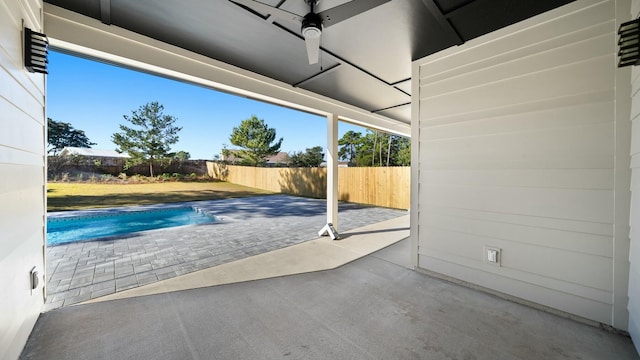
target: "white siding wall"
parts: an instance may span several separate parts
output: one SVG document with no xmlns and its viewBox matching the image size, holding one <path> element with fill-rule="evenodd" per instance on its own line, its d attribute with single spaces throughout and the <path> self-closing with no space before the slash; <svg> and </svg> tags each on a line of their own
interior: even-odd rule
<svg viewBox="0 0 640 360">
<path fill-rule="evenodd" d="M 40 312 L 44 299 L 44 290 L 41 284 L 32 294 L 30 290 L 29 271 L 36 265 L 42 275 L 44 271 L 45 166 L 45 117 L 44 113 L 45 93 L 45 76 L 27 73 L 23 65 L 22 48 L 22 23 L 38 32 L 42 31 L 42 0 L 0 0 L 0 9 L 0 275 L 0 359 L 17 359 Z"/>
<path fill-rule="evenodd" d="M 630 259 L 629 292 L 629 300 L 628 309 L 630 314 L 629 325 L 629 331 L 636 347 L 640 353 L 640 67 L 632 67 L 632 110 L 631 114 L 632 124 L 631 165 L 632 173 L 631 192 L 632 190 L 631 203 L 630 225 L 631 229 L 630 235 L 631 239 L 629 261 Z M 637 18 L 640 14 L 640 0 L 633 0 L 631 12 L 633 18 Z"/>
<path fill-rule="evenodd" d="M 414 62 L 414 114 L 420 121 L 414 123 L 413 137 L 419 139 L 414 160 L 419 167 L 413 177 L 418 179 L 412 200 L 415 222 L 412 229 L 419 267 L 622 329 L 627 329 L 628 246 L 630 121 L 629 116 L 629 70 L 616 69 L 617 11 L 625 7 L 624 18 L 629 19 L 630 2 L 585 0 L 576 2 L 418 61 Z M 485 245 L 502 249 L 502 267 L 484 261 Z"/>
</svg>

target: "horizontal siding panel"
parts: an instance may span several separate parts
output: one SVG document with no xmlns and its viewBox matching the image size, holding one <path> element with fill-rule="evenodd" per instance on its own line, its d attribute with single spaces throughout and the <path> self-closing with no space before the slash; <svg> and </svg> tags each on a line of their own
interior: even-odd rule
<svg viewBox="0 0 640 360">
<path fill-rule="evenodd" d="M 42 167 L 19 165 L 6 165 L 0 164 L 0 173 L 9 174 L 13 176 L 3 176 L 0 182 L 0 204 L 4 204 L 0 209 L 0 229 L 2 229 L 2 238 L 8 241 L 0 241 L 0 261 L 11 254 L 14 248 L 21 243 L 22 239 L 31 238 L 37 235 L 42 236 L 44 225 L 44 212 L 38 214 L 38 210 L 43 211 L 44 188 L 43 183 L 44 176 Z"/>
<path fill-rule="evenodd" d="M 464 158 L 457 157 L 453 155 L 449 156 L 445 154 L 432 154 L 428 162 L 424 161 L 419 162 L 420 169 L 447 169 L 451 170 L 460 169 L 505 169 L 509 168 L 514 169 L 603 169 L 611 166 L 614 156 L 602 154 L 595 154 L 588 156 L 581 156 L 577 158 L 570 154 L 559 154 L 554 158 L 550 159 L 544 158 L 529 158 L 515 159 L 511 156 L 507 154 L 497 155 L 493 158 L 471 156 L 472 154 Z M 437 150 L 429 149 L 432 152 Z"/>
<path fill-rule="evenodd" d="M 635 191 L 640 191 L 640 172 L 638 166 L 631 166 L 632 170 L 633 170 L 631 178 L 631 182 L 630 186 L 632 192 Z M 631 161 L 633 162 L 640 163 L 640 157 L 638 156 L 634 156 L 634 160 Z M 636 209 L 640 210 L 640 207 Z M 636 205 L 640 205 L 640 202 L 639 204 Z"/>
<path fill-rule="evenodd" d="M 545 188 L 611 190 L 614 185 L 614 177 L 609 169 L 531 169 L 499 169 L 487 170 L 483 169 L 473 170 L 464 169 L 454 170 L 434 170 L 426 169 L 421 172 L 421 184 L 431 185 L 480 186 L 519 187 L 530 187 Z"/>
<path fill-rule="evenodd" d="M 518 51 L 515 57 L 506 61 L 500 56 L 491 59 L 493 63 L 487 64 L 486 62 L 472 71 L 460 73 L 456 75 L 448 72 L 440 79 L 427 78 L 422 80 L 420 95 L 422 99 L 449 93 L 454 93 L 463 88 L 473 88 L 479 86 L 484 86 L 486 79 L 492 79 L 492 82 L 499 82 L 526 75 L 530 75 L 556 68 L 564 67 L 583 62 L 587 59 L 600 56 L 608 56 L 614 52 L 617 39 L 611 34 L 598 34 L 594 32 L 594 37 L 577 42 L 570 38 L 560 44 L 542 43 L 547 46 L 536 46 Z M 551 49 L 546 48 L 553 45 Z M 613 26 L 612 23 L 606 26 Z"/>
<path fill-rule="evenodd" d="M 632 67 L 631 70 L 632 81 L 631 82 L 631 95 L 634 100 L 635 96 L 639 94 L 638 93 L 640 90 L 640 70 L 636 67 Z M 635 113 L 637 117 L 637 107 Z"/>
<path fill-rule="evenodd" d="M 478 67 L 486 67 L 485 61 L 492 61 L 495 57 L 505 62 L 517 57 L 517 49 L 539 43 L 552 43 L 554 39 L 578 32 L 584 32 L 588 29 L 604 23 L 612 22 L 610 30 L 598 29 L 589 33 L 588 38 L 597 35 L 596 31 L 615 32 L 615 25 L 612 21 L 615 17 L 615 6 L 613 2 L 601 2 L 595 6 L 584 8 L 576 12 L 571 12 L 561 16 L 554 16 L 560 11 L 564 12 L 572 7 L 577 9 L 584 7 L 585 1 L 579 3 L 566 5 L 562 10 L 553 10 L 539 16 L 535 19 L 526 20 L 502 30 L 501 32 L 508 32 L 509 35 L 495 39 L 492 34 L 469 41 L 462 50 L 454 48 L 440 52 L 429 59 L 425 59 L 420 65 L 420 80 L 434 74 L 473 71 L 468 68 L 469 64 L 478 64 Z M 536 20 L 547 17 L 547 21 Z M 515 54 L 511 57 L 505 57 L 512 53 Z M 559 32 L 559 28 L 564 30 Z M 488 36 L 491 40 L 486 40 Z"/>
<path fill-rule="evenodd" d="M 629 260 L 631 264 L 640 264 L 640 238 L 640 170 L 637 166 L 632 168 L 631 196 L 630 217 L 630 236 L 631 240 L 630 245 Z M 634 289 L 638 289 L 637 296 L 638 302 L 640 302 L 640 283 L 634 285 Z M 640 267 L 636 266 L 632 266 L 632 272 L 636 271 L 636 276 L 640 274 Z M 640 162 L 640 156 L 634 156 L 633 160 Z M 630 295 L 631 293 L 631 279 L 630 281 Z"/>
<path fill-rule="evenodd" d="M 635 246 L 635 249 L 630 250 L 633 255 L 634 253 L 633 259 L 631 259 L 631 269 L 629 275 L 629 284 L 628 295 L 629 301 L 627 307 L 628 310 L 631 315 L 629 321 L 629 332 L 634 336 L 634 342 L 637 342 L 638 337 L 640 334 L 640 270 L 638 266 L 640 263 L 640 250 L 638 247 L 638 237 L 634 237 L 632 240 L 632 247 Z M 636 222 L 636 227 L 640 227 L 640 225 Z"/>
<path fill-rule="evenodd" d="M 546 217 L 603 223 L 613 223 L 613 200 L 612 191 L 600 190 L 554 189 L 524 188 L 494 187 L 490 188 L 486 187 L 481 188 L 469 186 L 425 186 L 420 195 L 421 204 L 429 204 L 424 206 L 444 207 L 475 210 L 499 213 L 514 214 Z"/>
<path fill-rule="evenodd" d="M 26 114 L 5 101 L 4 99 L 0 98 L 0 114 L 4 114 L 0 118 L 0 129 L 4 129 L 0 133 L 0 144 L 10 148 L 27 150 L 31 152 L 43 152 L 45 147 L 42 137 L 34 136 L 34 134 L 44 134 L 44 125 L 40 123 L 41 119 L 36 120 L 30 117 Z"/>
<path fill-rule="evenodd" d="M 509 134 L 498 134 L 485 136 L 438 140 L 432 139 L 421 141 L 421 164 L 430 164 L 432 168 L 437 168 L 437 164 L 442 163 L 448 168 L 457 168 L 456 163 L 461 162 L 462 164 L 477 163 L 473 168 L 482 168 L 481 164 L 488 164 L 492 168 L 500 164 L 507 166 L 514 162 L 524 165 L 531 164 L 532 168 L 545 167 L 544 163 L 549 163 L 548 168 L 607 168 L 613 167 L 614 147 L 614 132 L 612 123 L 605 123 L 579 127 L 533 131 L 516 132 Z"/>
<path fill-rule="evenodd" d="M 540 247 L 551 250 L 556 249 L 566 251 L 573 251 L 577 253 L 609 258 L 613 258 L 613 241 L 612 236 L 608 236 L 588 233 L 527 226 L 502 222 L 490 222 L 482 220 L 440 215 L 436 215 L 431 218 L 426 218 L 425 223 L 428 227 L 447 232 L 455 232 L 472 236 L 478 236 L 485 239 L 492 239 L 502 243 L 511 242 Z M 484 254 L 480 252 L 473 255 L 473 259 Z"/>
<path fill-rule="evenodd" d="M 640 155 L 640 116 L 639 118 L 635 118 L 632 123 L 631 132 L 631 143 L 630 154 L 633 155 Z M 640 103 L 640 97 L 639 95 L 637 100 L 634 99 L 634 101 L 639 101 Z"/>
<path fill-rule="evenodd" d="M 631 100 L 631 119 L 633 120 L 637 120 L 640 116 L 640 96 L 633 96 Z"/>
<path fill-rule="evenodd" d="M 462 262 L 467 266 L 475 267 L 481 269 L 495 266 L 483 263 L 484 246 L 491 246 L 501 248 L 503 256 L 502 263 L 499 271 L 502 276 L 529 274 L 535 274 L 539 280 L 536 284 L 545 286 L 551 279 L 556 283 L 572 283 L 583 287 L 600 290 L 599 294 L 606 293 L 610 298 L 612 289 L 611 279 L 613 275 L 612 259 L 604 257 L 576 253 L 570 251 L 552 250 L 543 247 L 504 241 L 471 234 L 441 230 L 430 228 L 422 235 L 436 240 L 420 246 L 420 254 L 433 256 L 437 253 L 438 258 L 445 259 L 450 257 L 457 262 Z"/>
<path fill-rule="evenodd" d="M 465 218 L 479 220 L 487 222 L 520 225 L 531 228 L 539 228 L 598 235 L 609 237 L 613 237 L 613 229 L 612 224 L 572 220 L 555 218 L 544 216 L 534 216 L 514 214 L 496 213 L 488 212 L 484 210 L 477 210 L 446 208 L 427 207 L 420 212 L 427 218 L 433 217 L 439 215 L 444 216 Z"/>
<path fill-rule="evenodd" d="M 640 238 L 640 196 L 638 195 L 640 192 L 640 188 L 633 186 L 632 189 L 630 211 L 630 237 L 631 241 L 630 246 L 630 262 L 632 263 L 635 261 L 640 261 L 640 245 L 637 244 L 635 240 L 636 239 Z M 640 176 L 638 169 L 633 169 L 633 178 L 636 179 Z"/>
<path fill-rule="evenodd" d="M 38 186 L 42 187 L 42 182 L 44 178 L 44 170 L 42 166 L 14 165 L 0 164 L 0 174 L 10 174 L 13 176 L 0 176 L 0 194 L 10 192 L 21 192 L 28 188 L 38 187 Z M 10 206 L 4 206 L 0 207 L 0 214 L 10 210 L 20 205 L 14 205 Z M 2 203 L 6 205 L 11 203 Z"/>
<path fill-rule="evenodd" d="M 457 113 L 436 117 L 430 117 L 421 119 L 420 124 L 420 129 L 427 129 L 434 126 L 451 124 L 461 122 L 484 121 L 484 119 L 495 119 L 506 116 L 520 116 L 527 113 L 537 113 L 543 111 L 573 107 L 587 106 L 597 103 L 607 103 L 612 104 L 615 100 L 615 93 L 614 89 L 608 89 L 571 95 L 550 99 L 546 99 L 517 104 L 512 104 L 499 108 L 486 109 L 470 113 Z"/>
<path fill-rule="evenodd" d="M 587 296 L 575 295 L 582 292 L 577 287 L 565 282 L 557 282 L 557 288 L 537 285 L 534 274 L 521 274 L 512 278 L 503 276 L 492 276 L 491 270 L 495 271 L 500 268 L 493 267 L 483 271 L 469 267 L 461 267 L 455 263 L 434 257 L 419 255 L 419 261 L 420 267 L 468 281 L 474 284 L 505 293 L 530 301 L 601 322 L 606 323 L 610 320 L 611 305 L 610 301 L 599 301 L 592 298 L 606 300 L 611 298 L 607 294 L 596 290 L 582 287 Z M 547 285 L 553 285 L 550 281 Z"/>
<path fill-rule="evenodd" d="M 21 62 L 21 57 L 22 51 L 20 33 L 22 16 L 19 11 L 20 7 L 20 1 L 2 1 L 0 4 L 0 48 L 4 54 L 5 59 L 10 57 L 10 62 L 18 66 Z M 6 67 L 6 63 L 3 60 L 0 64 Z"/>
<path fill-rule="evenodd" d="M 631 79 L 632 77 L 631 84 L 631 97 L 633 98 L 637 95 L 640 90 L 640 69 L 637 68 L 632 66 L 630 70 L 631 70 Z"/>
<path fill-rule="evenodd" d="M 492 57 L 478 61 L 473 61 L 465 65 L 455 68 L 445 68 L 442 72 L 423 77 L 420 82 L 420 86 L 432 85 L 441 81 L 451 79 L 457 76 L 484 70 L 508 62 L 517 62 L 525 58 L 551 51 L 559 51 L 568 46 L 578 45 L 599 39 L 607 38 L 612 35 L 601 35 L 614 26 L 612 21 L 605 22 L 576 32 L 570 33 L 545 41 L 536 43 L 514 50 L 510 50 L 504 53 L 499 53 Z M 558 61 L 556 66 L 573 62 L 580 61 L 582 58 L 569 54 L 564 61 L 565 56 L 556 57 L 556 59 L 545 59 L 545 62 L 552 61 Z M 606 44 L 606 41 L 600 41 L 601 45 L 605 45 L 610 48 L 615 45 L 615 42 Z M 583 46 L 581 51 L 589 51 L 588 47 Z M 496 75 L 504 77 L 502 73 Z M 534 64 L 535 67 L 540 64 Z"/>
<path fill-rule="evenodd" d="M 10 258 L 15 248 L 19 247 L 27 239 L 32 239 L 35 245 L 43 246 L 44 240 L 44 215 L 40 216 L 33 214 L 34 210 L 42 206 L 42 187 L 36 187 L 34 188 L 28 188 L 18 192 L 0 193 L 0 202 L 3 204 L 16 204 L 20 203 L 20 207 L 8 207 L 11 211 L 4 212 L 0 220 L 0 226 L 3 230 L 2 239 L 9 239 L 15 241 L 4 241 L 0 242 L 0 262 Z"/>
<path fill-rule="evenodd" d="M 28 90 L 37 91 L 32 88 L 30 89 L 29 83 L 24 82 L 17 82 L 13 76 L 2 67 L 2 58 L 0 58 L 0 99 L 26 112 L 31 117 L 35 119 L 39 119 L 43 117 L 44 111 L 44 91 L 33 93 Z M 33 74 L 32 76 L 38 77 L 42 77 L 42 75 Z M 15 69 L 12 69 L 14 73 L 20 72 Z M 15 91 L 18 87 L 23 91 Z"/>
<path fill-rule="evenodd" d="M 6 147 L 0 144 L 0 165 L 7 164 L 7 165 L 16 164 L 20 164 L 32 166 L 39 166 L 44 167 L 44 157 L 43 153 L 40 153 L 37 149 L 32 152 Z"/>
<path fill-rule="evenodd" d="M 431 124 L 427 123 L 421 128 L 426 130 L 421 134 L 421 138 L 426 140 L 455 138 L 485 135 L 506 134 L 515 132 L 538 131 L 546 129 L 552 130 L 562 128 L 572 129 L 577 126 L 586 126 L 611 122 L 610 115 L 614 108 L 613 98 L 608 101 L 602 101 L 586 103 L 576 105 L 562 104 L 566 106 L 557 107 L 558 104 L 547 104 L 543 107 L 537 106 L 533 109 L 523 109 L 519 112 L 510 112 L 505 114 L 503 110 L 499 116 L 476 115 L 473 119 L 466 120 L 458 119 L 449 123 Z"/>
<path fill-rule="evenodd" d="M 560 280 L 546 277 L 536 274 L 503 267 L 499 267 L 476 261 L 460 268 L 458 272 L 472 271 L 483 276 L 493 277 L 495 282 L 499 283 L 505 280 L 512 281 L 521 281 L 525 287 L 530 287 L 556 291 L 562 295 L 569 294 L 573 296 L 602 304 L 612 305 L 612 297 L 611 292 Z M 453 267 L 463 259 L 457 255 L 439 251 L 426 249 L 428 251 L 420 251 L 419 256 L 421 263 L 421 268 L 427 268 L 422 265 L 441 262 L 449 267 Z M 459 279 L 456 275 L 449 275 Z M 502 291 L 494 288 L 491 289 Z"/>
<path fill-rule="evenodd" d="M 41 24 L 40 20 L 42 15 L 42 10 L 41 12 L 42 6 L 39 0 L 24 0 L 22 3 L 24 7 L 24 13 L 29 15 L 26 16 L 28 20 L 26 21 L 30 26 L 34 26 L 34 30 L 38 31 L 41 30 L 41 26 L 37 26 L 37 24 Z"/>
<path fill-rule="evenodd" d="M 630 294 L 640 294 L 640 271 L 637 267 L 631 269 L 632 276 L 629 282 L 629 290 Z M 635 241 L 631 241 L 631 246 L 629 260 L 631 264 L 636 264 L 640 263 L 640 244 Z M 638 302 L 640 305 L 640 298 L 638 298 Z"/>
<path fill-rule="evenodd" d="M 586 60 L 580 63 L 555 68 L 533 74 L 529 74 L 496 82 L 484 83 L 477 87 L 471 88 L 461 87 L 459 91 L 438 96 L 432 96 L 425 98 L 420 94 L 420 113 L 427 117 L 436 117 L 459 113 L 467 113 L 531 102 L 589 92 L 599 89 L 605 90 L 613 88 L 616 68 L 612 65 L 615 60 L 614 54 Z"/>
</svg>

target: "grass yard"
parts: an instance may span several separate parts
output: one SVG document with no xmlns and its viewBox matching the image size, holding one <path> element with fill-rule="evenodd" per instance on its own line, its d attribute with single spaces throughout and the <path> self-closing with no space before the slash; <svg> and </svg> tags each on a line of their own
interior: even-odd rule
<svg viewBox="0 0 640 360">
<path fill-rule="evenodd" d="M 267 191 L 224 182 L 177 182 L 120 184 L 98 183 L 63 183 L 51 182 L 47 184 L 48 211 L 61 211 L 124 206 L 204 200 L 210 200 L 273 194 Z"/>
</svg>

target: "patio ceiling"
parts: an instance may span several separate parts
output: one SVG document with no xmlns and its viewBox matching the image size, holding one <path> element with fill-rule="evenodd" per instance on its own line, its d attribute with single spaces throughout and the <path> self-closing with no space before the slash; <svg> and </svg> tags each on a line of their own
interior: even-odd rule
<svg viewBox="0 0 640 360">
<path fill-rule="evenodd" d="M 98 20 L 199 54 L 357 107 L 405 124 L 411 122 L 411 62 L 449 47 L 458 45 L 477 37 L 565 4 L 571 0 L 393 0 L 325 29 L 322 34 L 320 61 L 312 66 L 308 62 L 304 40 L 295 24 L 275 21 L 267 14 L 255 12 L 227 0 L 111 0 L 45 0 L 45 2 Z M 262 2 L 303 16 L 309 9 L 303 0 L 262 0 Z M 317 12 L 349 2 L 346 0 L 321 0 L 317 8 Z"/>
</svg>

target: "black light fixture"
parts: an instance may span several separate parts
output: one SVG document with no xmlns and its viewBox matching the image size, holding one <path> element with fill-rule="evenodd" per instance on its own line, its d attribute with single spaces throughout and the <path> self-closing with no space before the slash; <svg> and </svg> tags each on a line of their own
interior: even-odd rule
<svg viewBox="0 0 640 360">
<path fill-rule="evenodd" d="M 24 30 L 24 60 L 25 66 L 28 71 L 33 73 L 37 72 L 39 73 L 48 74 L 47 68 L 48 62 L 47 55 L 48 57 L 48 39 L 46 35 L 41 33 L 35 32 L 30 29 L 25 27 Z"/>
<path fill-rule="evenodd" d="M 618 32 L 619 38 L 618 43 L 619 49 L 618 54 L 619 60 L 618 67 L 623 67 L 640 64 L 640 18 L 626 22 L 620 25 Z"/>
</svg>

